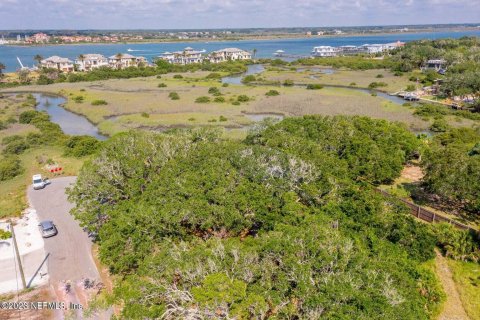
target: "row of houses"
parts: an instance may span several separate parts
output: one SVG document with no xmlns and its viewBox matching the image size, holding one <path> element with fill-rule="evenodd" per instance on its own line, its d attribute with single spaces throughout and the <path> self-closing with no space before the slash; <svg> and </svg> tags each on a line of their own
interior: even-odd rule
<svg viewBox="0 0 480 320">
<path fill-rule="evenodd" d="M 65 58 L 57 56 L 52 56 L 48 58 L 41 60 L 39 64 L 39 68 L 52 68 L 64 72 L 73 72 L 74 70 L 83 71 L 90 71 L 102 67 L 109 67 L 115 69 L 122 69 L 134 66 L 135 67 L 142 65 L 148 65 L 148 61 L 144 57 L 127 54 L 119 54 L 108 57 L 108 58 L 100 54 L 82 54 L 75 61 Z M 165 52 L 157 58 L 173 64 L 185 65 L 195 63 L 200 63 L 206 61 L 213 63 L 217 63 L 234 60 L 248 60 L 253 57 L 249 52 L 235 48 L 228 48 L 214 51 L 206 55 L 204 50 L 197 51 L 189 47 L 182 51 L 170 52 Z"/>
<path fill-rule="evenodd" d="M 359 46 L 355 46 L 349 45 L 336 47 L 330 46 L 322 46 L 314 47 L 312 51 L 312 56 L 317 57 L 330 57 L 350 55 L 363 54 L 375 54 L 387 52 L 403 46 L 406 44 L 399 41 L 398 42 L 383 44 L 366 44 Z"/>
<path fill-rule="evenodd" d="M 157 58 L 173 64 L 186 65 L 186 64 L 199 63 L 206 61 L 213 63 L 218 63 L 235 60 L 249 60 L 253 58 L 250 52 L 236 48 L 227 48 L 215 51 L 205 55 L 205 50 L 199 51 L 195 50 L 190 47 L 186 47 L 183 51 L 167 52 L 162 54 Z"/>
<path fill-rule="evenodd" d="M 133 66 L 147 65 L 147 60 L 143 57 L 134 56 L 129 54 L 119 54 L 108 57 L 108 58 L 100 54 L 85 54 L 80 56 L 74 61 L 70 60 L 70 59 L 57 56 L 52 56 L 48 58 L 41 60 L 39 66 L 41 68 L 52 68 L 64 72 L 73 72 L 76 66 L 78 71 L 91 71 L 97 68 L 104 67 L 109 67 L 115 69 L 122 69 Z"/>
</svg>

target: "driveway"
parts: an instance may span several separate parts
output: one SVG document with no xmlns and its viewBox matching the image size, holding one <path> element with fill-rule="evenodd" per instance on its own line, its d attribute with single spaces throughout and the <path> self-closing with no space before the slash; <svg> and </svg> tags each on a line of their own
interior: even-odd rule
<svg viewBox="0 0 480 320">
<path fill-rule="evenodd" d="M 35 190 L 29 185 L 27 194 L 30 204 L 37 212 L 39 220 L 52 220 L 56 225 L 59 232 L 56 236 L 44 239 L 45 245 L 45 251 L 48 255 L 48 267 L 51 286 L 54 290 L 58 301 L 64 301 L 68 306 L 70 302 L 82 304 L 84 308 L 97 289 L 93 288 L 88 289 L 83 286 L 82 278 L 87 278 L 93 280 L 97 283 L 102 282 L 92 256 L 92 241 L 69 213 L 74 205 L 68 201 L 65 190 L 76 181 L 76 177 L 63 177 L 51 179 L 51 184 L 40 190 Z M 92 319 L 110 319 L 111 309 L 92 315 Z M 81 310 L 76 310 L 76 318 L 80 320 L 83 316 Z M 65 281 L 71 282 L 70 293 L 65 288 Z"/>
<path fill-rule="evenodd" d="M 69 213 L 73 206 L 67 199 L 65 192 L 66 188 L 76 181 L 76 177 L 63 177 L 50 180 L 51 184 L 40 190 L 34 190 L 30 185 L 27 193 L 30 204 L 37 212 L 40 221 L 45 220 L 52 220 L 56 224 L 58 231 L 58 235 L 50 238 L 45 238 L 45 251 L 50 254 L 49 259 L 49 273 L 51 281 L 58 282 L 64 280 L 77 281 L 83 278 L 88 278 L 99 279 L 99 274 L 93 260 L 91 253 L 92 247 L 92 243 L 86 234 L 79 225 Z"/>
</svg>

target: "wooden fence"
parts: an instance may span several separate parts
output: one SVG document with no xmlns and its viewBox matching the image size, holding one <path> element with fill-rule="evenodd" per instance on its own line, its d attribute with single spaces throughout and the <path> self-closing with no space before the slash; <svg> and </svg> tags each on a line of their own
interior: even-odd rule
<svg viewBox="0 0 480 320">
<path fill-rule="evenodd" d="M 469 230 L 477 234 L 479 231 L 473 228 L 446 217 L 437 213 L 433 212 L 413 203 L 401 198 L 399 198 L 381 189 L 375 188 L 376 191 L 388 197 L 396 199 L 404 203 L 408 207 L 410 208 L 410 213 L 419 219 L 426 221 L 430 223 L 440 223 L 442 222 L 449 223 L 460 229 L 465 230 Z"/>
</svg>

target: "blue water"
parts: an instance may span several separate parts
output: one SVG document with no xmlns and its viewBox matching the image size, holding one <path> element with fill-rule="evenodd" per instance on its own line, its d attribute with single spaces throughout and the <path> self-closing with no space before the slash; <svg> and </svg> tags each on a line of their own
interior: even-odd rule
<svg viewBox="0 0 480 320">
<path fill-rule="evenodd" d="M 20 67 L 16 59 L 17 55 L 25 65 L 32 66 L 35 62 L 32 58 L 37 54 L 46 57 L 57 55 L 69 58 L 73 60 L 81 54 L 92 53 L 98 53 L 109 56 L 119 53 L 126 53 L 127 49 L 138 50 L 129 53 L 136 55 L 142 55 L 150 61 L 155 57 L 164 52 L 181 50 L 189 46 L 199 50 L 204 49 L 208 52 L 227 47 L 236 47 L 250 51 L 257 48 L 257 57 L 262 58 L 272 57 L 273 53 L 278 50 L 284 50 L 287 54 L 304 55 L 309 55 L 314 46 L 325 45 L 337 46 L 346 45 L 360 45 L 368 43 L 386 43 L 398 41 L 406 42 L 421 39 L 458 38 L 465 36 L 480 36 L 480 30 L 471 30 L 473 31 L 430 32 L 407 34 L 394 34 L 382 35 L 330 37 L 321 38 L 317 37 L 297 39 L 285 39 L 263 40 L 212 42 L 197 42 L 191 43 L 185 42 L 145 44 L 70 45 L 54 46 L 23 47 L 17 46 L 0 46 L 0 61 L 6 65 L 6 72 L 12 72 Z"/>
<path fill-rule="evenodd" d="M 107 137 L 100 134 L 97 127 L 91 123 L 84 117 L 71 112 L 63 108 L 61 105 L 67 101 L 63 97 L 39 93 L 35 93 L 34 96 L 38 102 L 36 109 L 39 111 L 46 111 L 50 116 L 51 121 L 59 125 L 65 134 L 74 135 L 89 135 L 101 140 L 107 139 Z"/>
</svg>

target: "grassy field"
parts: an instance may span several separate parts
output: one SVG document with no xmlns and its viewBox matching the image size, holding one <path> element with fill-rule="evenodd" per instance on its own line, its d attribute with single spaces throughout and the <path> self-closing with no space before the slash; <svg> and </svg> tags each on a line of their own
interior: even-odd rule
<svg viewBox="0 0 480 320">
<path fill-rule="evenodd" d="M 63 168 L 63 175 L 76 175 L 83 163 L 83 159 L 72 158 L 63 156 L 63 149 L 59 146 L 43 146 L 28 149 L 23 153 L 19 155 L 22 165 L 24 169 L 23 173 L 10 180 L 0 182 L 0 218 L 20 215 L 21 211 L 27 207 L 26 190 L 27 186 L 31 184 L 31 179 L 33 174 L 39 173 L 46 177 L 52 177 L 52 175 L 47 169 L 49 164 L 54 163 Z M 26 95 L 8 95 L 0 100 L 0 120 L 4 121 L 7 119 L 12 118 L 18 121 L 18 115 L 22 112 L 33 108 L 33 106 L 26 106 Z M 6 137 L 14 135 L 25 135 L 31 132 L 35 132 L 38 130 L 32 126 L 17 123 L 9 124 L 8 129 L 0 130 L 0 140 Z M 0 151 L 4 147 L 0 145 Z"/>
<path fill-rule="evenodd" d="M 456 261 L 449 259 L 448 264 L 453 274 L 453 278 L 455 282 L 458 291 L 459 291 L 462 304 L 471 320 L 480 320 L 480 267 L 479 263 Z"/>
<path fill-rule="evenodd" d="M 321 90 L 310 90 L 300 87 L 256 86 L 230 85 L 224 88 L 219 80 L 206 78 L 209 72 L 183 73 L 181 80 L 173 74 L 164 75 L 159 79 L 155 77 L 128 79 L 119 79 L 80 83 L 61 83 L 45 86 L 31 86 L 14 89 L 57 93 L 69 98 L 65 107 L 73 112 L 84 115 L 92 122 L 98 125 L 102 133 L 109 135 L 134 128 L 145 128 L 159 130 L 174 127 L 183 127 L 203 125 L 217 125 L 230 129 L 241 128 L 252 124 L 252 120 L 248 117 L 248 113 L 278 113 L 287 116 L 297 116 L 312 114 L 334 115 L 338 114 L 355 115 L 363 115 L 406 123 L 411 129 L 420 131 L 427 129 L 430 123 L 413 116 L 413 109 L 395 104 L 383 98 L 373 96 L 366 92 L 340 88 L 325 88 Z M 336 77 L 343 76 L 333 82 L 340 83 L 349 77 L 358 81 L 360 87 L 362 76 L 366 85 L 374 80 L 377 74 L 384 73 L 384 78 L 376 80 L 388 81 L 392 87 L 398 82 L 405 81 L 405 77 L 395 77 L 384 70 L 364 71 L 341 71 L 329 76 Z M 308 72 L 282 71 L 283 72 L 265 71 L 261 76 L 269 78 L 273 73 L 280 77 L 291 78 L 292 74 L 299 78 L 305 77 Z M 217 87 L 224 102 L 214 102 L 215 96 L 208 91 L 212 87 Z M 203 96 L 209 97 L 210 102 L 197 104 L 196 99 Z M 265 93 L 270 90 L 278 90 L 280 95 L 267 97 Z M 179 95 L 179 100 L 173 100 L 168 97 L 173 91 Z M 107 105 L 91 105 L 96 100 L 105 100 Z M 241 95 L 247 96 L 249 101 L 237 102 Z M 167 87 L 158 87 L 162 83 Z"/>
<path fill-rule="evenodd" d="M 361 88 L 368 88 L 369 84 L 373 82 L 385 82 L 387 86 L 379 88 L 383 91 L 391 92 L 395 92 L 403 90 L 410 84 L 415 84 L 409 81 L 407 75 L 398 76 L 394 76 L 390 71 L 382 69 L 366 70 L 362 71 L 352 70 L 335 70 L 325 67 L 298 67 L 297 70 L 268 70 L 261 75 L 267 81 L 279 81 L 282 83 L 288 79 L 292 80 L 296 83 L 302 84 L 311 83 L 319 83 L 327 85 L 353 86 Z"/>
</svg>

